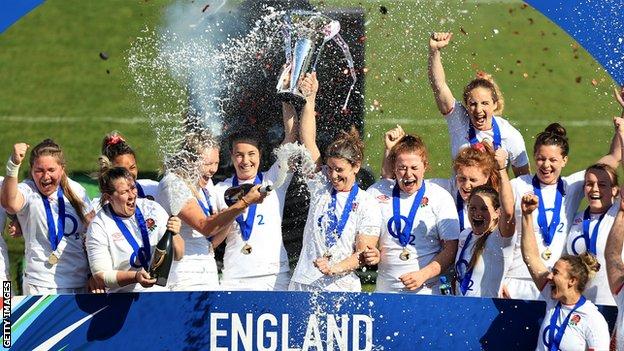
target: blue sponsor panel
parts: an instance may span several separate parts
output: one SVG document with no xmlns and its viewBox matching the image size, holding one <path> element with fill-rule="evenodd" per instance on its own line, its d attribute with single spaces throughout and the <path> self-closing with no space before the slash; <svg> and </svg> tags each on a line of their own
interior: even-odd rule
<svg viewBox="0 0 624 351">
<path fill-rule="evenodd" d="M 401 294 L 268 292 L 191 292 L 187 293 L 146 293 L 136 294 L 35 296 L 27 297 L 13 303 L 12 326 L 12 350 L 52 349 L 81 350 L 169 349 L 174 350 L 370 350 L 459 349 L 469 350 L 534 349 L 545 306 L 542 302 Z M 616 308 L 606 308 L 607 319 L 614 321 Z"/>
</svg>

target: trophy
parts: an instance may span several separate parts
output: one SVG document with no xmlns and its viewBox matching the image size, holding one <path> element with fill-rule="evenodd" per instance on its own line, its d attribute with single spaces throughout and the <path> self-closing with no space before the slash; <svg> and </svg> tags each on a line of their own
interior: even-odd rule
<svg viewBox="0 0 624 351">
<path fill-rule="evenodd" d="M 325 45 L 328 41 L 333 40 L 342 50 L 345 58 L 353 81 L 350 88 L 343 106 L 345 110 L 357 78 L 355 72 L 353 59 L 348 46 L 339 33 L 340 29 L 340 23 L 321 13 L 312 11 L 294 10 L 284 15 L 282 31 L 284 36 L 284 46 L 286 61 L 278 80 L 277 87 L 278 96 L 281 100 L 301 104 L 305 102 L 305 96 L 299 89 L 298 84 L 305 74 L 315 71 Z"/>
</svg>

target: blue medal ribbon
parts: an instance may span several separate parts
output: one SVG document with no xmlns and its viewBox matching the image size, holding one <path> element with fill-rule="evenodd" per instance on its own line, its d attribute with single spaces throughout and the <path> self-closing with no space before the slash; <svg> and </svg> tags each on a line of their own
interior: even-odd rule
<svg viewBox="0 0 624 351">
<path fill-rule="evenodd" d="M 563 183 L 560 177 L 557 181 L 557 187 L 555 201 L 553 211 L 553 215 L 550 224 L 548 222 L 546 216 L 546 211 L 543 199 L 542 197 L 540 183 L 536 174 L 532 180 L 532 182 L 534 193 L 538 198 L 538 216 L 537 221 L 544 241 L 547 247 L 550 245 L 555 235 L 556 229 L 560 222 L 561 209 L 563 198 L 565 194 Z"/>
<path fill-rule="evenodd" d="M 413 201 L 407 218 L 400 213 L 400 188 L 397 181 L 393 188 L 393 215 L 388 224 L 388 231 L 393 237 L 398 238 L 402 247 L 406 247 L 409 242 L 410 237 L 414 224 L 414 220 L 425 193 L 425 184 L 423 180 L 422 185 L 416 194 Z M 405 227 L 401 231 L 401 224 L 404 219 L 405 221 Z"/>
<path fill-rule="evenodd" d="M 352 205 L 359 190 L 358 184 L 353 184 L 345 204 L 339 222 L 336 214 L 337 194 L 336 190 L 332 188 L 331 199 L 328 211 L 328 224 L 326 230 L 325 242 L 327 249 L 333 246 L 341 236 L 352 210 Z"/>
<path fill-rule="evenodd" d="M 144 191 L 142 187 L 139 183 L 135 181 L 135 185 L 137 189 L 139 199 L 140 198 L 146 198 L 145 192 Z"/>
<path fill-rule="evenodd" d="M 460 228 L 460 232 L 464 230 L 465 229 L 464 222 L 464 202 L 463 198 L 462 198 L 459 190 L 458 189 L 456 196 L 456 207 L 458 215 Z"/>
<path fill-rule="evenodd" d="M 134 215 L 141 233 L 143 247 L 140 247 L 135 239 L 121 218 L 115 214 L 111 206 L 109 204 L 109 208 L 111 215 L 117 226 L 127 241 L 133 249 L 133 253 L 130 258 L 129 262 L 132 267 L 137 268 L 143 267 L 147 272 L 149 269 L 149 265 L 151 258 L 151 248 L 149 240 L 149 236 L 145 220 L 141 211 L 137 205 L 135 208 L 135 215 Z M 136 259 L 138 258 L 140 265 L 136 265 Z"/>
<path fill-rule="evenodd" d="M 493 141 L 494 149 L 496 150 L 500 148 L 502 144 L 502 139 L 500 129 L 493 115 L 492 117 Z M 469 125 L 468 134 L 469 141 L 471 146 L 477 144 L 479 141 L 476 136 L 476 131 L 474 127 L 470 121 Z"/>
<path fill-rule="evenodd" d="M 210 196 L 205 188 L 201 188 L 202 192 L 204 196 L 206 202 L 205 206 L 202 200 L 201 202 L 201 199 L 197 199 L 198 204 L 199 204 L 202 209 L 203 212 L 207 217 L 212 215 L 214 212 L 213 213 L 213 208 L 210 201 Z M 214 237 L 213 236 L 206 238 L 208 239 L 211 243 Z"/>
<path fill-rule="evenodd" d="M 46 214 L 46 220 L 48 228 L 48 239 L 51 245 L 52 251 L 56 250 L 64 235 L 65 206 L 64 197 L 64 192 L 60 184 L 57 188 L 57 196 L 58 216 L 56 226 L 54 219 L 50 203 L 48 197 L 39 192 L 42 199 Z"/>
<path fill-rule="evenodd" d="M 472 273 L 473 273 L 472 269 L 469 269 L 469 261 L 464 258 L 465 251 L 468 247 L 473 235 L 472 230 L 468 235 L 465 241 L 461 251 L 455 268 L 459 279 L 459 283 L 460 290 L 462 295 L 465 296 L 468 291 L 472 290 L 472 286 L 474 283 L 471 279 Z"/>
<path fill-rule="evenodd" d="M 586 298 L 582 294 L 579 300 L 565 318 L 561 326 L 557 326 L 557 321 L 560 314 L 561 308 L 561 302 L 558 302 L 554 311 L 551 317 L 549 327 L 544 331 L 549 334 L 544 335 L 544 344 L 548 347 L 549 351 L 558 351 L 559 347 L 572 314 L 586 302 Z"/>
<path fill-rule="evenodd" d="M 202 188 L 202 192 L 204 196 L 205 202 L 205 203 L 199 199 L 197 199 L 198 203 L 206 216 L 210 216 L 214 213 L 213 208 L 210 201 L 210 196 L 207 191 L 206 189 Z"/>
<path fill-rule="evenodd" d="M 592 232 L 592 234 L 590 237 L 589 231 L 589 227 L 591 219 L 589 206 L 584 212 L 583 219 L 583 236 L 586 246 L 586 250 L 590 252 L 594 255 L 596 255 L 596 245 L 598 234 L 600 224 L 606 214 L 606 212 L 601 215 L 600 216 Z"/>
<path fill-rule="evenodd" d="M 236 221 L 240 227 L 242 238 L 245 242 L 249 240 L 251 233 L 253 229 L 256 210 L 258 204 L 251 204 L 248 208 L 248 214 L 245 220 L 242 213 L 236 217 Z M 262 173 L 258 173 L 255 178 L 253 184 L 256 185 L 262 184 L 263 177 Z M 232 182 L 232 186 L 238 186 L 239 184 L 238 178 L 234 175 Z"/>
</svg>

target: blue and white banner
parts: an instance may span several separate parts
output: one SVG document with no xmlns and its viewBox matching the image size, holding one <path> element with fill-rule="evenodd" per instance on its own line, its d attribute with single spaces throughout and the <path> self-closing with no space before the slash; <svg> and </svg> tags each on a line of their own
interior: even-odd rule
<svg viewBox="0 0 624 351">
<path fill-rule="evenodd" d="M 30 296 L 13 298 L 11 319 L 11 350 L 134 350 L 157 349 L 182 350 L 371 350 L 478 350 L 534 350 L 545 309 L 543 302 L 444 296 L 421 296 L 410 294 L 323 293 L 281 292 L 213 292 L 161 293 L 156 292 L 135 294 Z M 602 310 L 612 322 L 617 312 L 614 307 Z"/>
</svg>

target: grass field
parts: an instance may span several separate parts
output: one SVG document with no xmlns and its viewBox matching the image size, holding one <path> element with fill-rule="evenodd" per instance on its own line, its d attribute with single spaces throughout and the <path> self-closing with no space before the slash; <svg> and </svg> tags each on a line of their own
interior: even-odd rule
<svg viewBox="0 0 624 351">
<path fill-rule="evenodd" d="M 537 12 L 517 1 L 331 1 L 315 2 L 320 8 L 353 6 L 364 8 L 366 15 L 366 98 L 365 135 L 368 165 L 378 174 L 383 131 L 399 123 L 409 132 L 423 135 L 429 147 L 431 164 L 430 177 L 446 177 L 449 173 L 450 155 L 445 124 L 437 111 L 427 80 L 427 38 L 430 31 L 447 30 L 455 32 L 454 41 L 443 57 L 450 86 L 456 96 L 460 96 L 464 84 L 480 69 L 494 74 L 504 94 L 506 102 L 505 116 L 524 134 L 528 149 L 532 149 L 532 137 L 550 122 L 559 121 L 568 127 L 572 148 L 567 173 L 583 168 L 606 152 L 611 137 L 610 118 L 620 112 L 612 97 L 613 81 L 595 61 L 566 34 Z M 127 50 L 144 28 L 153 28 L 161 23 L 163 10 L 170 0 L 113 0 L 96 2 L 73 0 L 49 0 L 0 35 L 0 121 L 0 154 L 8 155 L 14 142 L 23 141 L 34 144 L 46 137 L 55 138 L 66 150 L 70 169 L 78 176 L 94 170 L 101 137 L 113 128 L 122 131 L 137 150 L 142 171 L 156 173 L 159 163 L 153 136 L 141 111 L 140 101 L 134 93 L 127 65 Z M 19 240 L 9 240 L 12 269 L 24 249 Z M 108 60 L 100 59 L 100 52 L 107 53 Z"/>
</svg>

